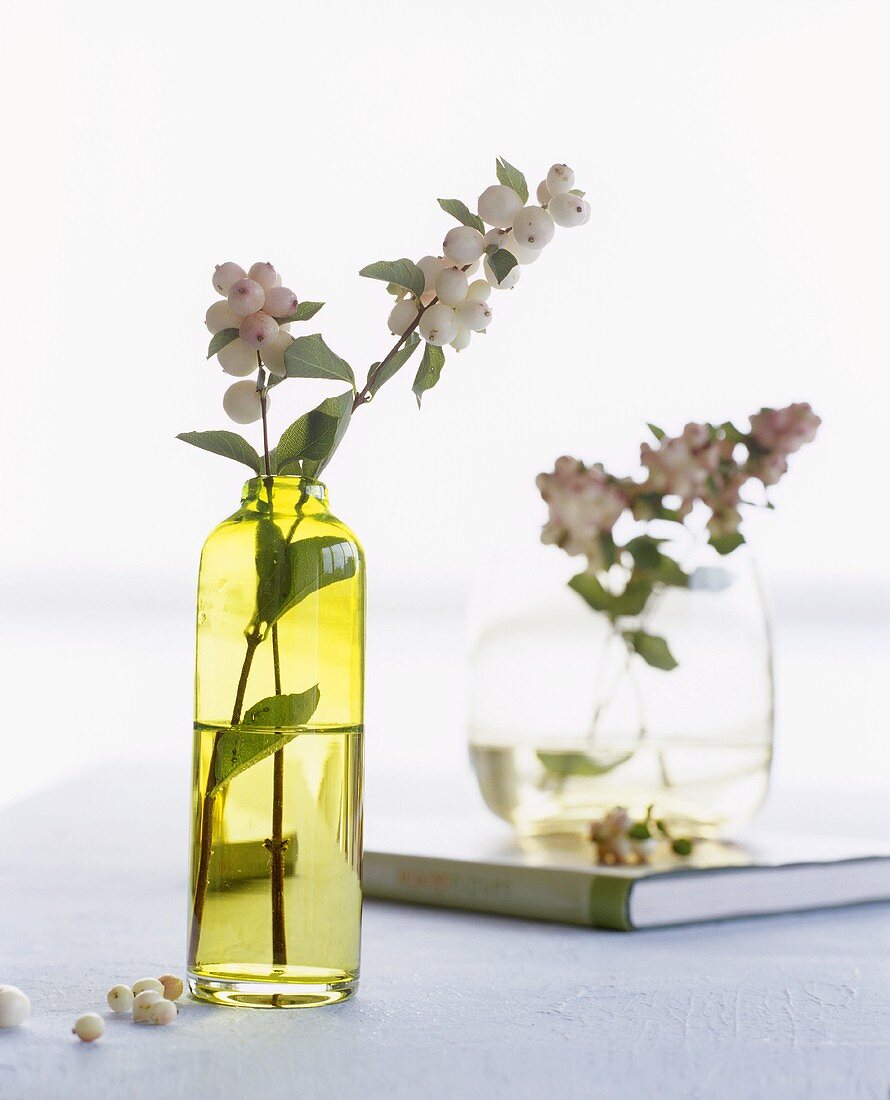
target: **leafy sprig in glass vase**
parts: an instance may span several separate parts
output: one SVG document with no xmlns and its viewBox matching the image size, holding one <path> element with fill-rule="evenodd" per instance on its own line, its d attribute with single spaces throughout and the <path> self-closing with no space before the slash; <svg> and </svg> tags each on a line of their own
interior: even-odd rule
<svg viewBox="0 0 890 1100">
<path fill-rule="evenodd" d="M 353 896 L 361 801 L 357 740 L 361 735 L 364 601 L 363 556 L 354 535 L 327 510 L 326 490 L 318 481 L 346 434 L 352 419 L 420 352 L 412 389 L 418 403 L 442 378 L 447 348 L 460 352 L 492 322 L 491 291 L 516 286 L 522 266 L 536 261 L 559 225 L 569 227 L 586 223 L 590 210 L 567 165 L 554 165 L 538 189 L 538 203 L 529 204 L 525 177 L 501 158 L 497 161 L 497 182 L 480 193 L 475 214 L 459 199 L 440 200 L 440 207 L 459 221 L 445 236 L 441 256 L 373 262 L 359 274 L 385 283 L 393 300 L 388 323 L 395 341 L 358 384 L 354 370 L 319 333 L 297 334 L 324 303 L 300 300 L 269 263 L 255 263 L 247 270 L 230 261 L 215 268 L 213 285 L 220 297 L 206 312 L 211 339 L 207 355 L 238 380 L 226 389 L 222 406 L 235 424 L 260 424 L 260 448 L 232 430 L 182 433 L 185 442 L 244 464 L 256 475 L 245 488 L 242 508 L 211 535 L 202 558 L 196 710 L 196 783 L 189 960 L 191 987 L 198 995 L 231 1003 L 326 1003 L 350 995 L 357 978 L 357 908 L 341 900 Z M 336 806 L 349 807 L 346 820 L 311 822 L 306 836 L 294 832 L 293 820 L 307 821 L 305 809 L 293 808 L 293 776 L 307 790 L 317 781 L 318 761 L 307 772 L 312 734 L 331 740 L 330 756 L 344 761 L 330 776 L 330 791 L 317 791 L 319 816 Z M 269 405 L 302 378 L 338 383 L 340 390 L 294 420 L 273 446 L 269 437 Z M 250 840 L 246 852 L 227 839 L 237 826 L 255 830 L 258 776 L 271 760 L 267 835 Z M 208 913 L 224 913 L 242 888 L 249 868 L 250 904 L 240 919 L 252 927 L 208 928 Z M 320 941 L 342 943 L 337 959 L 312 958 L 310 928 L 319 928 L 329 916 L 338 935 L 319 933 Z M 268 880 L 268 952 L 257 936 L 257 871 Z M 328 828 L 344 846 L 339 856 L 328 852 L 315 872 L 311 847 Z M 229 601 L 216 599 L 218 590 L 235 590 Z"/>
</svg>

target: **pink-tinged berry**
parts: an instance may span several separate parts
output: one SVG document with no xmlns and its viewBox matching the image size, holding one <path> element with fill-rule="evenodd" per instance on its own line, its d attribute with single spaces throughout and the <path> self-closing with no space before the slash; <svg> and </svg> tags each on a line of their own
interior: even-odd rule
<svg viewBox="0 0 890 1100">
<path fill-rule="evenodd" d="M 279 333 L 279 326 L 277 321 L 271 316 L 264 312 L 258 312 L 243 319 L 240 328 L 240 337 L 243 342 L 253 349 L 259 349 L 274 342 Z"/>
<path fill-rule="evenodd" d="M 281 284 L 281 277 L 271 263 L 265 262 L 257 262 L 252 265 L 248 272 L 248 278 L 258 283 L 264 290 L 268 291 Z"/>
<path fill-rule="evenodd" d="M 233 262 L 227 262 L 216 266 L 212 280 L 214 288 L 221 295 L 226 297 L 234 283 L 247 277 L 247 272 L 239 265 Z"/>
<path fill-rule="evenodd" d="M 263 311 L 276 318 L 290 317 L 294 314 L 299 304 L 296 294 L 289 288 L 280 286 L 266 290 L 265 301 Z"/>
<path fill-rule="evenodd" d="M 265 301 L 265 291 L 260 284 L 249 278 L 243 278 L 234 283 L 230 289 L 227 298 L 229 306 L 238 317 L 245 317 L 262 309 Z"/>
</svg>

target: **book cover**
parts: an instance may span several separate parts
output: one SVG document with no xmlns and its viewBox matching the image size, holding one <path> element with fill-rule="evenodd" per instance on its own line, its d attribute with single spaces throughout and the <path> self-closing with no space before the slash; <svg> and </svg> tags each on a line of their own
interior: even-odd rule
<svg viewBox="0 0 890 1100">
<path fill-rule="evenodd" d="M 595 862 L 593 847 L 578 837 L 516 839 L 493 829 L 486 820 L 410 819 L 374 822 L 364 860 L 364 890 L 370 897 L 627 931 L 642 928 L 890 900 L 890 849 L 872 841 L 748 833 L 736 843 L 700 841 L 689 858 L 636 866 L 600 866 Z"/>
</svg>

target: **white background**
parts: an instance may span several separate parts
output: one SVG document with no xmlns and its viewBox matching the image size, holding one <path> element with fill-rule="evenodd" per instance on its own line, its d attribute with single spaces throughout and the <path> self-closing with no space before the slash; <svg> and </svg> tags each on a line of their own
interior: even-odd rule
<svg viewBox="0 0 890 1100">
<path fill-rule="evenodd" d="M 436 252 L 450 221 L 436 206 L 436 196 L 476 199 L 502 153 L 536 182 L 554 160 L 570 162 L 594 209 L 587 227 L 561 233 L 513 292 L 495 293 L 492 329 L 450 362 L 418 415 L 406 372 L 359 414 L 328 475 L 334 509 L 358 531 L 369 556 L 372 584 L 369 770 L 462 768 L 463 616 L 479 564 L 534 533 L 544 517 L 532 478 L 565 451 L 630 471 L 648 419 L 677 431 L 687 419 L 742 418 L 757 407 L 807 399 L 825 420 L 817 443 L 796 457 L 771 513 L 752 517 L 748 528 L 775 608 L 782 710 L 779 766 L 803 781 L 881 782 L 890 763 L 884 704 L 890 606 L 886 496 L 890 266 L 890 163 L 886 125 L 890 88 L 890 6 L 857 1 L 534 3 L 183 3 L 134 6 L 86 1 L 80 4 L 6 4 L 0 43 L 5 165 L 0 184 L 2 229 L 4 537 L 0 545 L 5 753 L 0 798 L 16 796 L 109 752 L 189 755 L 192 587 L 204 534 L 238 504 L 240 468 L 175 441 L 178 430 L 227 426 L 219 403 L 227 380 L 204 359 L 212 267 L 223 260 L 272 259 L 301 298 L 327 301 L 314 327 L 360 374 L 388 348 L 386 292 L 356 272 L 372 259 Z M 316 402 L 324 387 L 291 382 L 274 393 L 276 430 Z"/>
</svg>

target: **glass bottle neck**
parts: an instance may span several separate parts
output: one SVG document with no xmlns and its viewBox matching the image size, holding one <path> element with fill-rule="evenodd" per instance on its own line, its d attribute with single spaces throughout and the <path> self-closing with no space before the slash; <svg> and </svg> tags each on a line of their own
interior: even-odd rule
<svg viewBox="0 0 890 1100">
<path fill-rule="evenodd" d="M 301 509 L 310 501 L 315 502 L 315 510 L 328 510 L 327 488 L 324 484 L 311 478 L 296 476 L 278 476 L 252 478 L 245 483 L 242 493 L 242 507 L 249 510 L 266 511 L 271 507 L 272 513 L 291 514 Z"/>
</svg>

